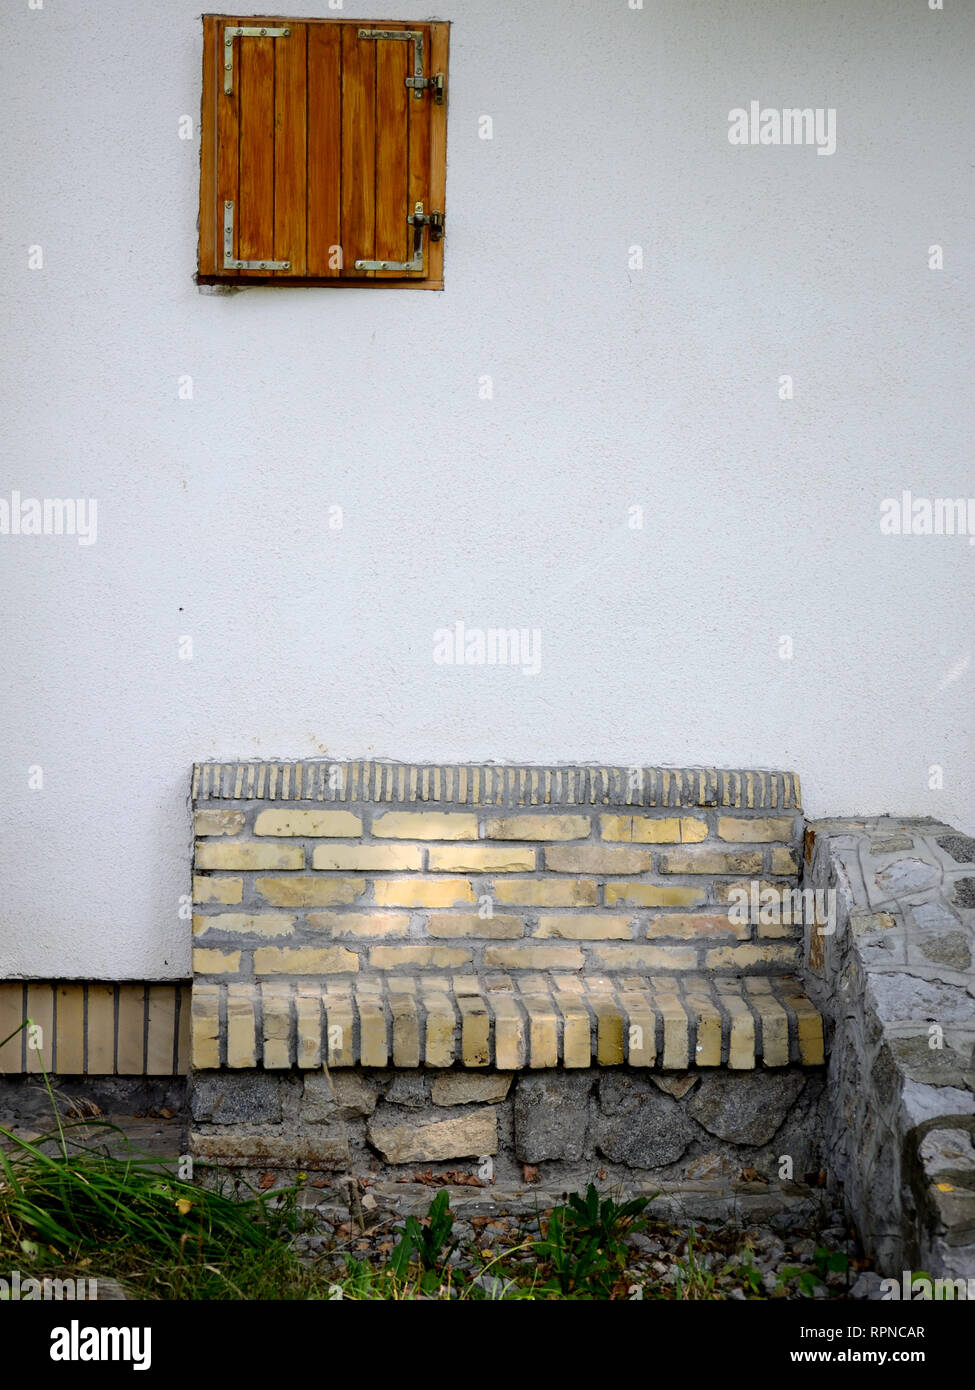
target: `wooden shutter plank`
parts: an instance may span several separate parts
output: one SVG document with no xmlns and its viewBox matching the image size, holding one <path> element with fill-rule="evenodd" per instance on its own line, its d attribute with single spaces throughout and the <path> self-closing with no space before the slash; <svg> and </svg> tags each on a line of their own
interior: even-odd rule
<svg viewBox="0 0 975 1390">
<path fill-rule="evenodd" d="M 274 260 L 274 64 L 275 38 L 244 37 L 236 39 L 235 89 L 239 88 L 240 144 L 239 200 L 236 212 L 238 243 L 238 258 L 244 260 Z M 239 272 L 244 276 L 268 274 L 259 270 Z"/>
<path fill-rule="evenodd" d="M 4 1040 L 16 1029 L 20 1028 L 24 1018 L 24 984 L 11 982 L 12 983 L 0 983 L 0 1074 L 19 1074 L 23 1071 L 22 1060 L 24 1041 L 24 1031 L 17 1032 L 6 1044 Z"/>
<path fill-rule="evenodd" d="M 274 177 L 274 259 L 290 261 L 290 270 L 275 272 L 275 278 L 306 275 L 306 176 L 307 76 L 306 51 L 308 26 L 290 24 L 290 36 L 281 36 L 274 41 L 275 72 L 274 83 L 275 120 Z"/>
<path fill-rule="evenodd" d="M 355 259 L 373 259 L 375 248 L 375 89 L 377 40 L 358 39 L 356 23 L 342 25 L 342 121 L 341 234 L 345 277 L 374 278 L 374 272 L 355 271 Z"/>
<path fill-rule="evenodd" d="M 341 246 L 342 107 L 342 26 L 321 23 L 309 25 L 307 42 L 308 106 L 307 271 L 309 276 L 338 277 L 342 268 L 328 263 L 333 257 L 332 248 Z"/>
<path fill-rule="evenodd" d="M 447 97 L 443 105 L 435 105 L 431 96 L 424 99 L 430 103 L 430 139 L 428 152 L 429 168 L 429 198 L 431 207 L 445 213 L 447 105 L 449 101 L 449 23 L 435 23 L 430 26 L 429 69 L 431 74 L 442 72 L 446 75 Z M 432 286 L 443 287 L 444 241 L 443 237 L 439 242 L 428 244 L 426 281 Z"/>
<path fill-rule="evenodd" d="M 222 221 L 218 245 L 216 202 L 217 196 L 216 180 L 217 107 L 216 102 L 220 74 L 217 68 L 216 18 L 205 15 L 203 23 L 203 78 L 201 108 L 201 184 L 198 270 L 201 275 L 216 273 L 219 267 L 218 254 L 222 260 Z"/>
<path fill-rule="evenodd" d="M 410 213 L 418 200 L 423 202 L 425 214 L 438 205 L 432 203 L 430 195 L 429 162 L 432 97 L 429 91 L 425 91 L 419 102 L 410 94 L 407 106 L 408 134 L 408 200 Z M 424 38 L 425 71 L 428 75 L 434 71 L 430 59 L 430 28 L 426 26 L 422 30 Z M 429 262 L 429 229 L 425 229 L 423 234 L 424 256 L 424 274 L 423 279 L 427 279 Z"/>
<path fill-rule="evenodd" d="M 216 179 L 217 185 L 215 210 L 216 260 L 218 273 L 224 273 L 223 231 L 225 202 L 233 201 L 235 213 L 233 255 L 238 256 L 240 219 L 239 198 L 239 114 L 240 86 L 237 80 L 239 69 L 236 62 L 240 40 L 235 41 L 235 65 L 233 91 L 229 96 L 224 90 L 223 75 L 224 28 L 236 24 L 235 19 L 229 19 L 217 26 L 216 44 L 217 60 L 216 99 Z"/>
<path fill-rule="evenodd" d="M 404 82 L 412 67 L 413 43 L 401 40 L 381 40 L 376 42 L 376 149 L 375 192 L 376 214 L 375 258 L 401 262 L 409 259 L 412 252 L 412 230 L 405 221 L 412 207 L 409 203 L 408 152 L 409 106 L 428 105 L 427 101 L 416 102 Z M 401 278 L 403 271 L 376 272 L 376 279 Z"/>
</svg>

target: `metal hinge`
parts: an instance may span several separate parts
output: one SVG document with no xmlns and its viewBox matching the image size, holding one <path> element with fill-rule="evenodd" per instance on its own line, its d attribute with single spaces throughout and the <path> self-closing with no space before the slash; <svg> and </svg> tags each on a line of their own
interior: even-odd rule
<svg viewBox="0 0 975 1390">
<path fill-rule="evenodd" d="M 422 202 L 416 202 L 413 213 L 407 217 L 407 223 L 413 227 L 413 258 L 407 262 L 371 260 L 355 260 L 354 267 L 359 270 L 379 270 L 413 272 L 424 272 L 423 248 L 423 227 L 428 226 L 430 241 L 438 241 L 442 238 L 444 229 L 444 214 L 438 210 L 425 215 Z"/>
<path fill-rule="evenodd" d="M 290 261 L 262 260 L 242 260 L 234 258 L 233 252 L 234 238 L 234 201 L 224 201 L 224 252 L 223 269 L 282 270 L 290 269 Z"/>
<path fill-rule="evenodd" d="M 290 35 L 290 28 L 284 27 L 227 26 L 224 30 L 224 90 L 226 94 L 233 94 L 233 42 L 236 37 L 285 37 Z"/>
<path fill-rule="evenodd" d="M 422 99 L 423 91 L 428 88 L 432 91 L 434 100 L 438 104 L 443 104 L 445 91 L 445 77 L 443 73 L 424 75 L 424 42 L 422 30 L 392 30 L 359 28 L 357 36 L 361 39 L 413 41 L 414 46 L 414 67 L 413 74 L 405 79 L 405 85 L 413 90 L 414 99 Z"/>
</svg>

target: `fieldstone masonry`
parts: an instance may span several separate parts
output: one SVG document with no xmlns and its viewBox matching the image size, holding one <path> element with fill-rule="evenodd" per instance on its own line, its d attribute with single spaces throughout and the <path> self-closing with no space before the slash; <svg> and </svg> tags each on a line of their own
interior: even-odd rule
<svg viewBox="0 0 975 1390">
<path fill-rule="evenodd" d="M 834 933 L 807 932 L 807 986 L 829 1021 L 832 1034 L 825 1135 L 828 1166 L 866 1245 L 885 1277 L 900 1277 L 902 1270 L 922 1270 L 952 1278 L 975 1277 L 975 840 L 931 819 L 881 818 L 812 822 L 806 834 L 804 886 L 835 891 L 837 909 Z"/>
<path fill-rule="evenodd" d="M 200 1157 L 264 1166 L 394 1174 L 419 1165 L 489 1165 L 492 1175 L 514 1182 L 526 1163 L 556 1182 L 583 1171 L 736 1181 L 744 1168 L 779 1176 L 784 1153 L 790 1176 L 817 1170 L 823 1022 L 798 980 L 802 925 L 729 910 L 738 890 L 795 890 L 803 830 L 798 781 L 791 773 L 660 768 L 440 766 L 369 763 L 199 765 L 194 771 L 193 1149 Z"/>
</svg>

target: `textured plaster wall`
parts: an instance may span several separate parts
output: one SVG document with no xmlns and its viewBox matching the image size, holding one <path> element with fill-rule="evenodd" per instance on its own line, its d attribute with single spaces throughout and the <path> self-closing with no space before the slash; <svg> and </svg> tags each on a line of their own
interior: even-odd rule
<svg viewBox="0 0 975 1390">
<path fill-rule="evenodd" d="M 929 813 L 972 831 L 972 577 L 975 553 L 965 537 L 882 536 L 879 503 L 906 488 L 929 498 L 971 494 L 973 6 L 950 0 L 940 14 L 919 0 L 753 2 L 590 0 L 461 0 L 451 10 L 446 291 L 258 290 L 220 297 L 195 288 L 200 62 L 199 4 L 16 0 L 2 19 L 5 190 L 0 292 L 8 340 L 0 495 L 97 498 L 98 542 L 85 548 L 69 537 L 0 536 L 3 893 L 0 975 L 168 978 L 189 972 L 189 931 L 177 908 L 189 885 L 188 777 L 193 759 L 286 756 L 628 761 L 796 768 L 810 814 Z M 764 105 L 836 107 L 837 151 L 729 145 L 728 112 L 755 99 Z M 540 630 L 541 670 L 435 664 L 433 630 L 455 623 Z M 428 18 L 416 0 L 345 2 L 346 17 Z M 328 15 L 325 0 L 290 0 L 290 14 Z M 945 269 L 927 269 L 931 244 L 944 245 Z M 779 400 L 779 376 L 794 376 L 795 399 Z M 182 114 L 194 116 L 194 140 L 178 138 Z M 630 246 L 643 246 L 644 270 L 628 268 Z M 181 375 L 193 376 L 193 400 L 178 399 Z M 32 245 L 43 247 L 43 270 L 27 269 Z"/>
</svg>

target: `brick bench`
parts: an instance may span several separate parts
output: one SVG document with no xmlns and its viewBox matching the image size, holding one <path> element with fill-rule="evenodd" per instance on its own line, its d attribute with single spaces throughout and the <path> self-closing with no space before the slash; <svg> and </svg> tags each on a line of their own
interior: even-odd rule
<svg viewBox="0 0 975 1390">
<path fill-rule="evenodd" d="M 796 887 L 803 828 L 798 780 L 790 773 L 743 770 L 313 762 L 201 764 L 192 773 L 195 833 L 191 1085 L 198 1155 L 287 1166 L 366 1166 L 492 1155 L 512 1170 L 541 1152 L 559 1162 L 575 1154 L 654 1169 L 690 1159 L 729 1163 L 727 1145 L 745 1144 L 750 1162 L 799 1105 L 807 1129 L 790 1142 L 812 1162 L 824 1045 L 822 1019 L 797 980 L 804 927 L 753 911 L 759 891 L 786 898 Z M 634 1151 L 603 1133 L 616 1113 L 630 1115 L 622 1129 L 662 1133 Z M 554 1131 L 542 1142 L 528 1138 L 529 1118 L 550 1113 Z M 437 1073 L 470 1078 L 463 1086 L 434 1085 Z"/>
</svg>

